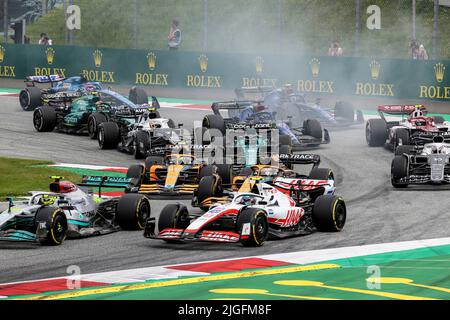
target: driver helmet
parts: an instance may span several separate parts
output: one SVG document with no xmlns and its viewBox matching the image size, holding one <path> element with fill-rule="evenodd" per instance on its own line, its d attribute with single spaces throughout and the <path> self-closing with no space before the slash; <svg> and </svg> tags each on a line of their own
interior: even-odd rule
<svg viewBox="0 0 450 320">
<path fill-rule="evenodd" d="M 283 93 L 286 95 L 294 94 L 293 93 L 293 89 L 291 84 L 285 84 L 282 89 Z"/>
<path fill-rule="evenodd" d="M 256 199 L 254 197 L 250 196 L 243 196 L 240 202 L 240 204 L 242 204 L 248 206 L 255 205 L 256 203 Z"/>
<path fill-rule="evenodd" d="M 424 114 L 422 110 L 422 107 L 420 106 L 416 106 L 416 107 L 412 114 L 411 113 L 411 118 L 416 118 L 425 116 L 424 115 Z"/>
</svg>

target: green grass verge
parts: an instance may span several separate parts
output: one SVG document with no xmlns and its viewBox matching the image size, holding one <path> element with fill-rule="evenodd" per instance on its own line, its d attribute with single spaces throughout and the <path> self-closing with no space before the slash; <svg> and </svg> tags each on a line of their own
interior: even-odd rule
<svg viewBox="0 0 450 320">
<path fill-rule="evenodd" d="M 0 200 L 2 200 L 9 196 L 21 196 L 26 195 L 28 191 L 35 190 L 48 190 L 48 186 L 51 181 L 48 177 L 55 175 L 63 176 L 68 180 L 78 183 L 81 182 L 81 175 L 80 175 L 64 170 L 42 166 L 52 164 L 51 162 L 38 160 L 30 160 L 0 157 Z"/>
</svg>

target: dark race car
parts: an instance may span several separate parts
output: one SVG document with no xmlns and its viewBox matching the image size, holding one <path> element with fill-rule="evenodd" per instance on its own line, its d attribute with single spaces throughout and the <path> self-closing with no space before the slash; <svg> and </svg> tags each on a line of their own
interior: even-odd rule
<svg viewBox="0 0 450 320">
<path fill-rule="evenodd" d="M 235 130 L 252 128 L 258 130 L 270 130 L 275 129 L 279 130 L 280 142 L 281 145 L 291 144 L 294 151 L 310 147 L 316 147 L 322 144 L 327 144 L 331 141 L 328 131 L 322 128 L 319 121 L 312 119 L 307 120 L 295 127 L 291 124 L 276 120 L 274 113 L 267 111 L 266 106 L 259 102 L 249 101 L 232 101 L 230 102 L 216 102 L 211 107 L 214 114 L 205 116 L 201 125 L 207 129 L 217 129 L 224 137 L 228 130 Z"/>
<path fill-rule="evenodd" d="M 39 132 L 50 132 L 55 129 L 61 132 L 72 133 L 83 133 L 87 132 L 92 139 L 96 139 L 100 124 L 104 122 L 122 122 L 127 126 L 134 123 L 140 114 L 146 110 L 150 109 L 155 111 L 160 107 L 156 97 L 152 97 L 152 105 L 144 104 L 140 105 L 136 104 L 120 94 L 110 90 L 102 90 L 98 91 L 94 91 L 75 100 L 69 105 L 62 104 L 57 106 L 42 106 L 35 109 L 33 116 L 33 122 L 35 129 Z"/>
<path fill-rule="evenodd" d="M 441 136 L 444 143 L 450 143 L 450 125 L 444 121 L 443 117 L 430 117 L 426 116 L 427 112 L 426 108 L 422 105 L 384 105 L 378 107 L 379 119 L 368 119 L 366 126 L 366 138 L 367 144 L 371 147 L 377 147 L 386 146 L 394 151 L 401 145 L 422 145 L 433 142 L 435 136 Z M 394 120 L 386 118 L 386 115 L 396 116 L 399 118 Z"/>
<path fill-rule="evenodd" d="M 102 90 L 102 85 L 98 82 L 90 82 L 82 76 L 76 76 L 65 79 L 65 78 L 59 75 L 51 75 L 47 76 L 28 76 L 25 81 L 27 87 L 21 91 L 19 95 L 19 101 L 23 110 L 28 111 L 33 111 L 38 107 L 44 105 L 57 106 L 70 104 L 75 99 L 87 94 L 92 91 Z M 50 88 L 43 89 L 36 86 L 36 84 L 50 84 Z"/>
<path fill-rule="evenodd" d="M 320 105 L 319 99 L 315 103 L 307 102 L 305 94 L 301 93 L 294 93 L 290 86 L 286 86 L 276 89 L 272 87 L 262 87 L 240 88 L 235 90 L 238 100 L 248 100 L 250 95 L 254 101 L 263 101 L 267 108 L 276 114 L 276 119 L 287 121 L 291 123 L 302 123 L 309 119 L 313 119 L 319 121 L 323 127 L 328 129 L 347 128 L 352 125 L 360 124 L 364 124 L 364 117 L 361 110 L 356 110 L 350 102 L 342 101 L 338 101 L 333 108 Z"/>
</svg>

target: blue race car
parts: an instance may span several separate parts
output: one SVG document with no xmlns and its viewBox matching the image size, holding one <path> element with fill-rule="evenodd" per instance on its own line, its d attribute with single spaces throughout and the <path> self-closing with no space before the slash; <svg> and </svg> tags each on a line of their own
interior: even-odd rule
<svg viewBox="0 0 450 320">
<path fill-rule="evenodd" d="M 342 128 L 346 128 L 350 125 L 364 123 L 364 119 L 362 111 L 356 110 L 351 103 L 343 101 L 337 102 L 334 109 L 327 107 L 321 106 L 319 100 L 314 103 L 307 102 L 305 94 L 299 93 L 294 93 L 291 86 L 287 85 L 281 88 L 275 89 L 271 87 L 263 87 L 241 88 L 235 90 L 236 95 L 239 100 L 247 100 L 249 94 L 254 94 L 254 101 L 259 101 L 263 102 L 267 109 L 274 113 L 277 120 L 283 120 L 289 123 L 302 123 L 308 119 L 313 119 L 319 121 L 323 127 L 329 129 Z"/>
<path fill-rule="evenodd" d="M 314 119 L 307 119 L 303 122 L 301 127 L 294 127 L 288 123 L 276 120 L 276 113 L 267 108 L 263 103 L 252 101 L 232 101 L 230 102 L 217 102 L 212 105 L 212 109 L 214 114 L 205 116 L 202 123 L 203 128 L 208 129 L 218 129 L 224 136 L 227 130 L 246 129 L 253 128 L 259 130 L 265 130 L 278 129 L 280 136 L 280 145 L 291 145 L 293 151 L 296 151 L 311 147 L 316 147 L 322 144 L 327 144 L 331 141 L 327 129 L 322 129 L 320 122 Z M 228 113 L 227 117 L 223 117 L 224 113 Z"/>
<path fill-rule="evenodd" d="M 88 82 L 87 79 L 82 76 L 76 76 L 65 79 L 65 78 L 59 75 L 51 75 L 47 76 L 28 76 L 25 81 L 27 87 L 21 91 L 19 95 L 19 101 L 23 110 L 28 111 L 32 111 L 39 106 L 46 105 L 58 105 L 71 103 L 73 100 L 93 91 L 98 91 L 102 89 L 100 82 Z M 43 89 L 36 86 L 36 84 L 50 84 L 50 88 Z"/>
</svg>

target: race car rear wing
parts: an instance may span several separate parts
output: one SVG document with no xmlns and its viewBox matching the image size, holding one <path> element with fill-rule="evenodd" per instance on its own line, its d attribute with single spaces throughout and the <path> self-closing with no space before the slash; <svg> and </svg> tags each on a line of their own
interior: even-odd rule
<svg viewBox="0 0 450 320">
<path fill-rule="evenodd" d="M 221 115 L 220 111 L 223 110 L 235 110 L 240 111 L 238 110 L 243 110 L 252 105 L 256 101 L 230 101 L 226 102 L 216 102 L 212 104 L 211 108 L 215 115 Z"/>
<path fill-rule="evenodd" d="M 378 106 L 378 109 L 377 109 L 379 113 L 383 113 L 391 115 L 408 115 L 415 111 L 418 107 L 423 113 L 427 111 L 425 106 L 421 105 L 381 105 L 383 106 Z"/>
<path fill-rule="evenodd" d="M 34 86 L 36 83 L 41 84 L 50 83 L 53 87 L 53 84 L 62 81 L 64 81 L 66 78 L 58 74 L 54 75 L 38 76 L 27 76 L 25 82 L 27 86 Z"/>
<path fill-rule="evenodd" d="M 312 165 L 317 166 L 321 163 L 321 159 L 319 155 L 311 154 L 280 154 L 279 157 L 280 162 L 284 163 L 285 164 L 296 164 L 305 165 L 314 164 Z"/>
<path fill-rule="evenodd" d="M 269 86 L 259 86 L 255 87 L 246 87 L 236 88 L 235 91 L 236 97 L 240 100 L 244 100 L 246 99 L 245 94 L 260 94 L 262 99 L 263 97 L 264 99 L 264 95 L 273 91 L 276 88 Z"/>
<path fill-rule="evenodd" d="M 112 188 L 123 189 L 127 187 L 131 182 L 132 178 L 119 177 L 103 176 L 86 176 L 86 175 L 82 177 L 82 182 L 77 185 L 85 187 L 99 187 L 99 195 L 101 198 L 101 192 L 102 188 Z"/>
</svg>

